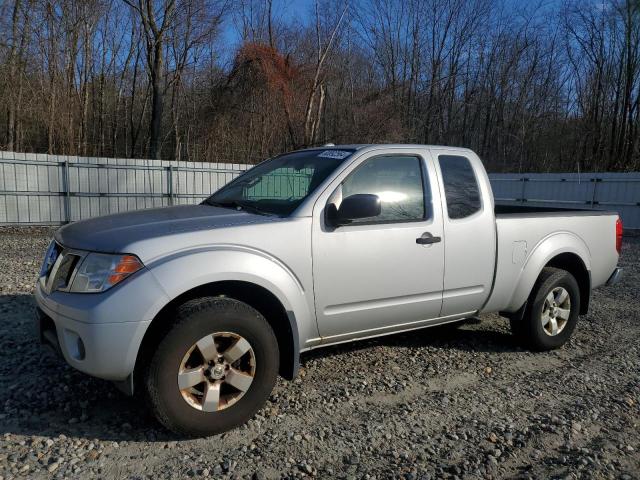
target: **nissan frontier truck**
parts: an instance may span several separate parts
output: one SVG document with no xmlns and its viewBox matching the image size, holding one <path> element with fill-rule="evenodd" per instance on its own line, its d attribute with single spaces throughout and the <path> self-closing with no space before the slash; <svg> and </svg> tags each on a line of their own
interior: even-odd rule
<svg viewBox="0 0 640 480">
<path fill-rule="evenodd" d="M 495 204 L 489 180 L 478 156 L 469 149 L 418 145 L 345 145 L 306 149 L 276 156 L 246 171 L 198 205 L 177 206 L 127 212 L 75 222 L 58 229 L 45 257 L 35 292 L 40 340 L 53 346 L 71 366 L 90 375 L 115 382 L 125 393 L 140 393 L 163 426 L 182 435 L 202 436 L 222 432 L 246 422 L 265 404 L 278 375 L 292 380 L 297 374 L 301 352 L 330 345 L 439 325 L 494 311 L 508 318 L 513 332 L 526 348 L 542 351 L 558 348 L 568 341 L 580 316 L 587 313 L 592 289 L 619 281 L 621 270 L 617 266 L 622 240 L 622 223 L 616 213 Z"/>
</svg>

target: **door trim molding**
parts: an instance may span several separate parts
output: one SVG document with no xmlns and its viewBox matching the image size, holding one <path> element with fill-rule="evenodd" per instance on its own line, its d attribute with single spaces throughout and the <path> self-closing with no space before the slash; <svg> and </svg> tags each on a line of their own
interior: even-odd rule
<svg viewBox="0 0 640 480">
<path fill-rule="evenodd" d="M 412 322 L 410 322 L 371 329 L 362 330 L 348 333 L 310 339 L 305 342 L 305 347 L 300 351 L 306 351 L 316 347 L 333 345 L 347 342 L 372 338 L 424 328 L 452 322 L 458 320 L 471 317 L 476 315 L 479 310 L 474 310 L 468 312 Z"/>
<path fill-rule="evenodd" d="M 392 307 L 396 306 L 435 300 L 442 297 L 442 292 L 436 291 L 437 292 L 422 293 L 392 297 L 367 301 L 353 302 L 326 306 L 323 313 L 328 316 L 332 315 L 348 313 L 358 311 Z"/>
</svg>

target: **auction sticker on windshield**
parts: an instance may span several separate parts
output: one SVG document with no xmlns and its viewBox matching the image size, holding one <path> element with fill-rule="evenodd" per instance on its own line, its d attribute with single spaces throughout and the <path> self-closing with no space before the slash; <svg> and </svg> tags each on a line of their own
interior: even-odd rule
<svg viewBox="0 0 640 480">
<path fill-rule="evenodd" d="M 339 159 L 343 159 L 350 155 L 351 155 L 352 152 L 348 151 L 336 150 L 326 150 L 319 154 L 318 153 L 318 157 L 325 158 Z"/>
</svg>

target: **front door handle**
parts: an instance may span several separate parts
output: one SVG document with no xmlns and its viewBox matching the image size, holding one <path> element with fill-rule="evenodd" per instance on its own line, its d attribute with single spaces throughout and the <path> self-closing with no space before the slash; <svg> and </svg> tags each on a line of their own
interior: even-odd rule
<svg viewBox="0 0 640 480">
<path fill-rule="evenodd" d="M 422 245 L 427 245 L 437 243 L 441 241 L 441 237 L 437 236 L 433 236 L 430 232 L 426 232 L 421 236 L 416 239 L 416 243 Z"/>
</svg>

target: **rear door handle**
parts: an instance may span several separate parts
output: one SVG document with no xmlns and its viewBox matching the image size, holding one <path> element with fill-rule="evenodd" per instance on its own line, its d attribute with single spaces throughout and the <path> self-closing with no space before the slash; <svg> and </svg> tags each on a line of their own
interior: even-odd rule
<svg viewBox="0 0 640 480">
<path fill-rule="evenodd" d="M 441 241 L 441 237 L 437 236 L 433 236 L 430 232 L 426 232 L 421 236 L 416 239 L 416 243 L 422 245 L 427 245 L 437 243 Z"/>
</svg>

